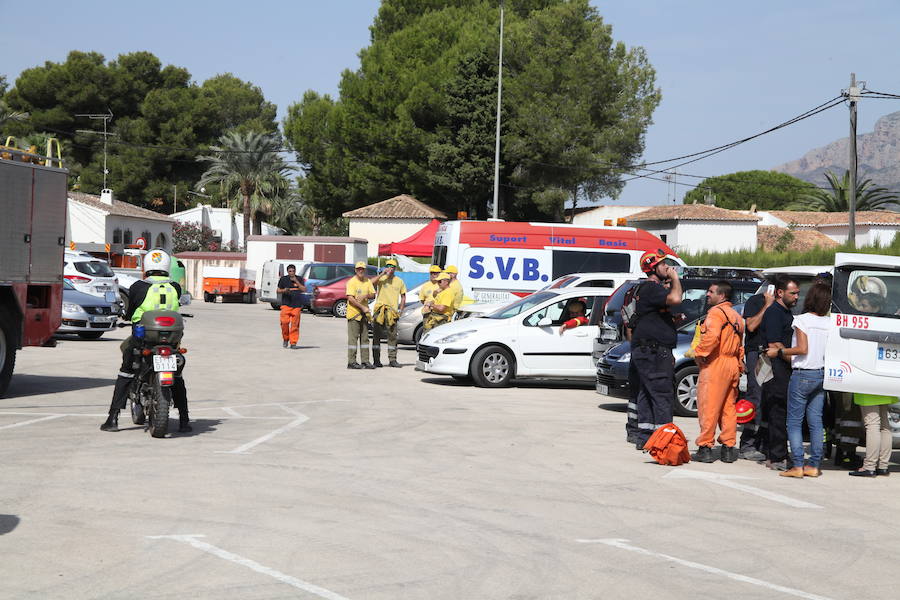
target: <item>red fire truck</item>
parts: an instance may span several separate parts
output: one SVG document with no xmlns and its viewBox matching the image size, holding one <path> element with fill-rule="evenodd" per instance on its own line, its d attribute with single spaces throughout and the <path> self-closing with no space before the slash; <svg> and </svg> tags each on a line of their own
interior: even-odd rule
<svg viewBox="0 0 900 600">
<path fill-rule="evenodd" d="M 50 159 L 13 148 L 4 147 L 0 149 L 0 260 L 0 397 L 5 393 L 12 375 L 17 350 L 25 346 L 55 346 L 52 336 L 61 323 L 62 282 L 64 244 L 66 227 L 67 197 L 67 170 L 54 165 L 62 165 L 58 159 Z"/>
</svg>

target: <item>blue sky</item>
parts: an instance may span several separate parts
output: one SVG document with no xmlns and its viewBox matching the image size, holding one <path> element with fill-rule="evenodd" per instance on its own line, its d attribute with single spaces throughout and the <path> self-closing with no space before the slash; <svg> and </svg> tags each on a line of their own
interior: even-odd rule
<svg viewBox="0 0 900 600">
<path fill-rule="evenodd" d="M 663 97 L 646 138 L 645 160 L 655 161 L 727 143 L 777 124 L 833 97 L 848 85 L 851 70 L 873 90 L 900 93 L 900 55 L 892 45 L 900 30 L 900 3 L 891 0 L 726 2 L 707 0 L 676 1 L 656 0 L 592 2 L 613 28 L 613 37 L 629 46 L 644 46 L 655 69 Z M 336 95 L 341 70 L 358 66 L 357 52 L 369 42 L 368 30 L 380 2 L 369 0 L 266 2 L 176 2 L 165 0 L 146 3 L 84 1 L 77 3 L 51 1 L 36 9 L 36 4 L 12 0 L 0 0 L 0 13 L 6 26 L 0 42 L 0 72 L 12 82 L 22 70 L 49 61 L 63 61 L 70 49 L 99 51 L 109 59 L 126 52 L 149 49 L 165 63 L 186 67 L 197 81 L 228 71 L 259 86 L 269 100 L 279 105 L 279 119 L 307 88 Z M 682 169 L 685 173 L 709 176 L 749 169 L 766 169 L 801 156 L 810 149 L 848 135 L 848 111 L 843 106 Z M 629 183 L 618 202 L 629 204 L 660 204 L 671 200 L 671 186 L 663 182 L 637 180 Z M 870 100 L 860 103 L 859 133 L 870 131 L 878 117 L 900 110 L 900 101 Z M 688 188 L 678 186 L 678 201 Z"/>
</svg>

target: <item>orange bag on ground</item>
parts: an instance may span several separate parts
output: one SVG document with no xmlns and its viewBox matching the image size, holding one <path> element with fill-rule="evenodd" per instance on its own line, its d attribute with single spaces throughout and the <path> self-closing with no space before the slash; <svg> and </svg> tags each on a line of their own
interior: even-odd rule
<svg viewBox="0 0 900 600">
<path fill-rule="evenodd" d="M 644 446 L 643 450 L 648 452 L 659 464 L 677 466 L 691 461 L 686 438 L 680 428 L 672 422 L 656 429 Z"/>
</svg>

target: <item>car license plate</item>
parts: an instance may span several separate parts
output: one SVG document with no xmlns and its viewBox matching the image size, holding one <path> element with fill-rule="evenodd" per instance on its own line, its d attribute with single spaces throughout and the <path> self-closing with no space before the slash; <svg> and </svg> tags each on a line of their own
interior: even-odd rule
<svg viewBox="0 0 900 600">
<path fill-rule="evenodd" d="M 177 370 L 177 361 L 176 356 L 166 356 L 154 355 L 153 358 L 154 370 L 157 372 L 171 372 Z"/>
<path fill-rule="evenodd" d="M 100 322 L 112 322 L 117 318 L 114 316 L 91 316 L 90 321 L 95 323 Z"/>
<path fill-rule="evenodd" d="M 896 345 L 879 345 L 877 349 L 877 359 L 879 360 L 895 362 L 900 362 L 900 346 Z"/>
<path fill-rule="evenodd" d="M 596 385 L 596 390 L 598 394 L 607 395 L 608 395 L 609 389 L 607 385 L 598 383 Z"/>
</svg>

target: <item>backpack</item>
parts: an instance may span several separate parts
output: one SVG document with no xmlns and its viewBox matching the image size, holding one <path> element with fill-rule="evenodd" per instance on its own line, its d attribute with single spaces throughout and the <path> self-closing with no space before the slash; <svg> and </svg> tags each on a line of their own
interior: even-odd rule
<svg viewBox="0 0 900 600">
<path fill-rule="evenodd" d="M 623 304 L 621 310 L 622 321 L 624 326 L 629 329 L 634 329 L 637 323 L 639 316 L 637 313 L 637 303 L 639 299 L 639 288 L 644 284 L 637 284 L 627 290 L 623 300 Z"/>
<path fill-rule="evenodd" d="M 673 423 L 669 423 L 656 429 L 644 446 L 644 450 L 648 452 L 659 464 L 677 466 L 689 462 L 691 458 L 687 446 L 687 441 L 681 429 Z"/>
</svg>

